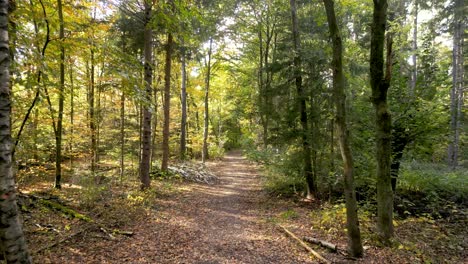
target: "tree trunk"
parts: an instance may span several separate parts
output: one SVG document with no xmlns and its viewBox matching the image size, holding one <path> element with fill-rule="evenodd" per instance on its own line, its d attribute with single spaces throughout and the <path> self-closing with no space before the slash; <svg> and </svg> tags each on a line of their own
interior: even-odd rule
<svg viewBox="0 0 468 264">
<path fill-rule="evenodd" d="M 451 114 L 450 122 L 451 136 L 451 141 L 448 150 L 448 163 L 454 170 L 458 165 L 459 142 L 461 126 L 461 118 L 463 102 L 464 65 L 463 48 L 464 36 L 463 35 L 464 31 L 463 16 L 463 0 L 455 0 L 453 26 L 454 30 L 453 39 L 452 75 L 452 87 L 450 96 L 451 100 L 450 110 Z"/>
<path fill-rule="evenodd" d="M 387 48 L 387 54 L 390 54 L 387 58 L 387 73 L 384 78 L 384 60 L 383 56 L 384 52 L 385 33 L 387 18 L 387 0 L 374 0 L 374 6 L 371 36 L 370 73 L 372 93 L 372 102 L 375 108 L 376 120 L 376 151 L 377 165 L 377 195 L 378 217 L 378 229 L 380 237 L 385 244 L 390 244 L 390 239 L 393 235 L 393 194 L 391 186 L 391 175 L 390 171 L 391 153 L 391 116 L 388 108 L 387 99 L 387 93 L 390 85 L 391 69 L 391 44 Z"/>
<path fill-rule="evenodd" d="M 339 140 L 341 153 L 344 165 L 344 170 L 346 209 L 347 220 L 348 242 L 349 253 L 353 257 L 361 257 L 363 253 L 357 210 L 356 193 L 355 195 L 353 172 L 353 159 L 349 139 L 349 132 L 347 127 L 346 106 L 345 81 L 342 62 L 343 52 L 342 41 L 338 27 L 334 9 L 334 4 L 333 0 L 324 0 L 329 28 L 333 44 L 333 59 L 332 63 L 333 71 L 333 91 L 335 99 L 336 109 L 336 116 L 337 132 Z"/>
<path fill-rule="evenodd" d="M 69 77 L 70 79 L 70 130 L 69 148 L 70 156 L 70 170 L 73 170 L 73 153 L 74 133 L 74 86 L 73 71 L 72 69 L 73 65 L 73 61 L 70 61 Z"/>
<path fill-rule="evenodd" d="M 144 55 L 145 61 L 144 68 L 145 100 L 143 103 L 142 136 L 141 153 L 140 170 L 141 190 L 146 189 L 150 187 L 150 181 L 149 172 L 150 168 L 151 136 L 151 123 L 152 115 L 150 110 L 151 106 L 152 80 L 153 80 L 152 76 L 153 72 L 152 67 L 152 31 L 150 23 L 152 14 L 152 5 L 147 1 L 145 1 L 145 18 L 144 41 Z"/>
<path fill-rule="evenodd" d="M 205 87 L 204 108 L 204 120 L 203 141 L 202 157 L 202 161 L 204 164 L 206 160 L 209 159 L 208 146 L 208 141 L 207 143 L 208 138 L 209 122 L 209 90 L 210 86 L 211 70 L 211 66 L 212 44 L 213 40 L 210 36 L 209 48 L 208 53 L 207 70 L 205 82 Z"/>
<path fill-rule="evenodd" d="M 300 42 L 300 38 L 298 26 L 296 6 L 296 0 L 290 0 L 290 4 L 292 19 L 292 27 L 294 50 L 294 70 L 296 89 L 297 94 L 298 98 L 298 106 L 300 115 L 300 119 L 302 128 L 301 135 L 302 133 L 303 157 L 303 168 L 305 177 L 307 184 L 307 198 L 312 199 L 316 196 L 316 189 L 312 170 L 311 157 L 311 152 L 309 138 L 308 119 L 307 114 L 305 93 L 304 93 L 302 85 L 302 80 L 301 69 L 302 65 L 300 54 L 301 49 Z"/>
<path fill-rule="evenodd" d="M 415 94 L 417 79 L 417 51 L 418 47 L 417 44 L 418 22 L 418 0 L 414 0 L 413 3 L 413 17 L 414 15 L 413 22 L 413 34 L 412 53 L 413 51 L 412 58 L 412 63 L 411 76 L 410 81 L 411 79 L 410 88 L 410 98 L 413 98 Z"/>
<path fill-rule="evenodd" d="M 124 175 L 125 171 L 125 162 L 124 158 L 125 152 L 125 99 L 124 86 L 124 82 L 122 82 L 122 88 L 120 102 L 120 182 L 124 181 L 123 180 Z"/>
<path fill-rule="evenodd" d="M 186 63 L 185 50 L 183 50 L 181 56 L 181 111 L 181 121 L 180 144 L 180 157 L 183 161 L 186 157 L 186 137 L 187 115 L 187 95 L 186 86 L 187 82 Z"/>
<path fill-rule="evenodd" d="M 65 37 L 64 34 L 64 24 L 62 6 L 62 0 L 57 0 L 58 9 L 58 13 L 60 26 L 59 27 L 60 49 L 60 73 L 59 96 L 59 105 L 57 123 L 57 128 L 55 137 L 56 141 L 56 147 L 55 170 L 55 180 L 54 187 L 60 190 L 61 186 L 61 175 L 62 171 L 61 167 L 62 157 L 62 150 L 63 118 L 64 98 L 65 76 L 65 64 L 64 66 L 65 58 L 65 49 L 63 41 Z"/>
<path fill-rule="evenodd" d="M 94 47 L 91 47 L 91 65 L 89 75 L 90 73 L 90 80 L 88 96 L 89 112 L 89 125 L 91 132 L 91 171 L 94 175 L 96 168 L 96 158 L 97 152 L 96 148 L 97 146 L 96 135 L 95 112 L 94 98 L 95 92 L 95 84 L 94 75 L 95 67 L 94 62 L 95 64 L 94 57 Z"/>
<path fill-rule="evenodd" d="M 166 52 L 165 65 L 165 77 L 164 100 L 164 122 L 163 129 L 162 158 L 161 171 L 167 171 L 168 167 L 169 155 L 169 141 L 170 133 L 169 129 L 170 123 L 170 99 L 171 77 L 171 66 L 172 62 L 173 42 L 173 37 L 171 33 L 168 33 L 167 38 Z"/>
<path fill-rule="evenodd" d="M 0 212 L 0 254 L 6 258 L 7 263 L 32 263 L 28 250 L 23 232 L 16 200 L 15 180 L 12 170 L 12 159 L 11 120 L 11 102 L 10 98 L 11 92 L 9 67 L 10 67 L 8 27 L 9 0 L 0 0 L 0 42 L 2 46 L 0 50 L 0 86 Z"/>
</svg>

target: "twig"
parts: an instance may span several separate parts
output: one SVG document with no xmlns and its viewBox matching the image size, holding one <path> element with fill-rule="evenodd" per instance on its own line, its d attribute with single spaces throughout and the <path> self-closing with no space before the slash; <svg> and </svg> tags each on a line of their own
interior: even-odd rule
<svg viewBox="0 0 468 264">
<path fill-rule="evenodd" d="M 303 241 L 300 239 L 294 234 L 283 226 L 282 225 L 278 225 L 283 229 L 283 231 L 295 240 L 308 251 L 324 263 L 331 264 L 331 262 L 323 257 L 317 252 L 314 250 Z"/>
<path fill-rule="evenodd" d="M 33 255 L 37 254 L 43 251 L 54 247 L 76 236 L 88 230 L 94 226 L 90 225 L 70 235 L 55 242 L 51 244 L 43 246 L 43 247 L 38 249 L 33 252 Z"/>
</svg>

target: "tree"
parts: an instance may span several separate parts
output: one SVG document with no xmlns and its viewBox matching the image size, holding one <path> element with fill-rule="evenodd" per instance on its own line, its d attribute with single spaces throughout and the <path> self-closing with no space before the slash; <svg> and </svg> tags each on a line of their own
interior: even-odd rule
<svg viewBox="0 0 468 264">
<path fill-rule="evenodd" d="M 293 45 L 294 49 L 294 74 L 297 97 L 297 101 L 300 117 L 302 141 L 303 155 L 303 171 L 307 185 L 307 198 L 311 199 L 314 198 L 316 190 L 312 169 L 311 158 L 311 151 L 309 139 L 309 131 L 308 118 L 306 106 L 306 97 L 302 87 L 301 58 L 301 47 L 299 29 L 297 17 L 297 8 L 295 0 L 290 0 L 290 7 L 292 22 Z"/>
<path fill-rule="evenodd" d="M 152 10 L 152 6 L 151 2 L 145 0 L 145 14 L 144 47 L 144 57 L 145 61 L 144 70 L 145 94 L 145 101 L 143 107 L 143 114 L 142 127 L 143 131 L 142 136 L 142 145 L 140 167 L 141 189 L 145 189 L 150 187 L 150 181 L 149 172 L 150 168 L 151 136 L 151 122 L 152 116 L 150 108 L 152 89 L 153 72 L 152 61 L 152 30 L 151 26 Z"/>
<path fill-rule="evenodd" d="M 57 128 L 55 136 L 56 140 L 56 158 L 55 162 L 56 167 L 55 182 L 54 187 L 60 190 L 61 186 L 61 178 L 62 170 L 61 166 L 62 158 L 62 145 L 63 123 L 64 95 L 65 81 L 65 48 L 63 43 L 65 39 L 64 30 L 64 23 L 62 7 L 62 0 L 57 0 L 58 13 L 59 17 L 59 28 L 60 50 L 60 73 L 59 96 L 59 103 L 57 124 Z"/>
<path fill-rule="evenodd" d="M 206 68 L 205 85 L 204 108 L 204 122 L 203 139 L 202 156 L 202 160 L 203 164 L 208 158 L 209 160 L 208 145 L 208 141 L 207 143 L 208 138 L 209 120 L 209 94 L 211 74 L 211 70 L 212 64 L 211 66 L 212 48 L 213 40 L 210 36 L 208 54 L 208 58 L 205 64 L 206 64 L 207 70 Z"/>
<path fill-rule="evenodd" d="M 169 156 L 169 152 L 170 122 L 170 98 L 171 78 L 171 74 L 173 46 L 173 36 L 171 33 L 167 33 L 166 53 L 165 64 L 165 73 L 164 81 L 165 79 L 164 92 L 164 115 L 163 136 L 163 140 L 162 147 L 163 153 L 161 167 L 161 171 L 167 171 L 168 167 Z"/>
<path fill-rule="evenodd" d="M 390 244 L 390 239 L 393 235 L 393 194 L 391 186 L 391 115 L 388 108 L 387 99 L 387 93 L 390 85 L 392 64 L 391 59 L 391 36 L 387 37 L 387 58 L 386 71 L 384 76 L 384 57 L 385 35 L 387 20 L 387 0 L 373 0 L 374 4 L 373 19 L 371 27 L 370 75 L 372 94 L 372 101 L 375 111 L 376 135 L 377 183 L 378 231 L 383 243 Z"/>
<path fill-rule="evenodd" d="M 0 3 L 0 246 L 1 254 L 5 256 L 7 263 L 32 263 L 28 250 L 21 224 L 16 199 L 15 180 L 12 169 L 12 154 L 11 125 L 10 74 L 9 70 L 10 64 L 10 54 L 8 28 L 10 1 L 6 0 L 1 0 Z"/>
<path fill-rule="evenodd" d="M 181 122 L 180 127 L 181 125 L 180 138 L 180 157 L 183 161 L 186 157 L 186 153 L 187 147 L 186 149 L 187 121 L 187 82 L 186 59 L 186 52 L 185 47 L 182 47 L 181 54 Z"/>
<path fill-rule="evenodd" d="M 451 167 L 455 169 L 458 165 L 460 137 L 463 102 L 464 78 L 464 57 L 463 50 L 465 21 L 463 12 L 464 8 L 464 0 L 454 0 L 454 11 L 452 27 L 453 27 L 453 42 L 452 65 L 452 87 L 450 95 L 450 119 L 451 141 L 448 150 L 448 162 Z"/>
<path fill-rule="evenodd" d="M 347 221 L 348 241 L 349 253 L 354 257 L 360 257 L 364 254 L 361 240 L 357 210 L 356 194 L 354 189 L 353 160 L 349 139 L 349 132 L 347 127 L 346 108 L 345 80 L 342 61 L 343 55 L 342 39 L 339 30 L 334 8 L 334 4 L 333 0 L 324 0 L 329 28 L 330 33 L 333 44 L 333 58 L 332 62 L 333 74 L 333 90 L 336 109 L 336 122 L 340 148 L 344 165 L 344 173 L 346 208 Z"/>
</svg>

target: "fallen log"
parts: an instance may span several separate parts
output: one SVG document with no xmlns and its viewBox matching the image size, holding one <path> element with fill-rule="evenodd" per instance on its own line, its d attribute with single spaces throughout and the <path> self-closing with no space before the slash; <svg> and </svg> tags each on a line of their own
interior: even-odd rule
<svg viewBox="0 0 468 264">
<path fill-rule="evenodd" d="M 300 239 L 293 233 L 281 225 L 279 225 L 285 233 L 295 240 L 303 247 L 318 259 L 322 262 L 327 264 L 331 264 L 331 262 L 330 261 L 326 259 L 317 252 L 314 250 L 303 241 Z"/>
<path fill-rule="evenodd" d="M 338 250 L 338 246 L 329 242 L 325 241 L 310 237 L 303 237 L 303 240 L 310 243 L 314 244 L 319 245 L 326 248 L 332 250 L 330 251 L 337 252 Z"/>
</svg>

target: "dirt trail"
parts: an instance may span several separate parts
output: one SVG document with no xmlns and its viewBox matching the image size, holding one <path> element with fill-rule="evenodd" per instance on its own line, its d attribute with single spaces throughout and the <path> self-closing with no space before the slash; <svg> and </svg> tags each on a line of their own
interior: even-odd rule
<svg viewBox="0 0 468 264">
<path fill-rule="evenodd" d="M 135 233 L 134 237 L 118 241 L 98 242 L 91 247 L 84 249 L 73 245 L 67 246 L 67 263 L 220 263 L 314 263 L 310 257 L 280 232 L 270 220 L 271 214 L 268 209 L 269 205 L 268 197 L 262 192 L 259 175 L 255 167 L 243 158 L 239 152 L 232 152 L 227 154 L 223 160 L 207 164 L 210 168 L 219 178 L 220 182 L 214 185 L 187 184 L 183 192 L 173 196 L 160 199 L 155 207 L 155 213 L 150 215 L 142 222 L 137 224 L 132 228 Z"/>
</svg>

